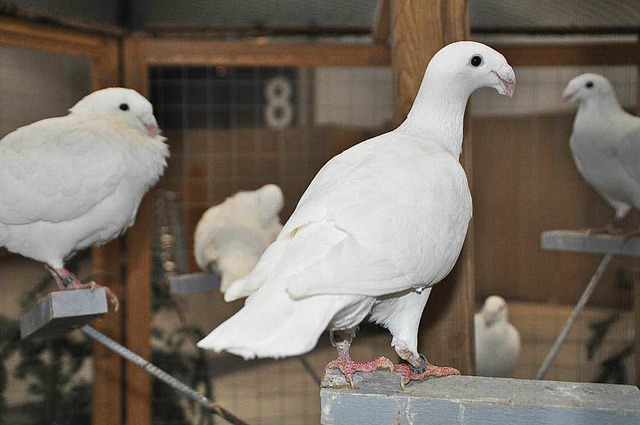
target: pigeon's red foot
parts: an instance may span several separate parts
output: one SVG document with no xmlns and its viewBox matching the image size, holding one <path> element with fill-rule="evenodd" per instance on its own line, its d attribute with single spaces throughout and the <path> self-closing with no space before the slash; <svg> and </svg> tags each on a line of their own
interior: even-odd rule
<svg viewBox="0 0 640 425">
<path fill-rule="evenodd" d="M 394 371 L 401 373 L 401 385 L 403 389 L 411 380 L 426 380 L 432 377 L 440 377 L 452 375 L 460 375 L 460 373 L 457 369 L 450 367 L 440 367 L 427 363 L 427 364 L 423 371 L 415 371 L 412 366 L 406 363 L 395 365 Z"/>
<path fill-rule="evenodd" d="M 356 372 L 370 372 L 379 369 L 387 369 L 392 373 L 394 370 L 394 365 L 392 361 L 385 357 L 382 356 L 368 362 L 354 362 L 350 357 L 341 357 L 328 363 L 325 368 L 325 370 L 330 369 L 339 369 L 344 374 L 346 382 L 354 389 L 353 378 L 353 374 Z"/>
<path fill-rule="evenodd" d="M 628 232 L 623 235 L 623 239 L 625 242 L 631 239 L 640 235 L 640 228 L 639 228 L 632 231 Z"/>
<path fill-rule="evenodd" d="M 93 290 L 97 288 L 104 288 L 106 291 L 107 298 L 114 307 L 114 311 L 118 311 L 119 307 L 119 299 L 112 290 L 108 287 L 100 285 L 93 281 L 86 283 L 82 283 L 75 275 L 64 268 L 55 270 L 56 281 L 62 290 L 83 289 L 89 289 Z"/>
<path fill-rule="evenodd" d="M 618 235 L 622 234 L 624 230 L 619 220 L 612 219 L 604 225 L 600 227 L 596 228 L 588 228 L 587 230 L 589 234 L 603 234 Z"/>
</svg>

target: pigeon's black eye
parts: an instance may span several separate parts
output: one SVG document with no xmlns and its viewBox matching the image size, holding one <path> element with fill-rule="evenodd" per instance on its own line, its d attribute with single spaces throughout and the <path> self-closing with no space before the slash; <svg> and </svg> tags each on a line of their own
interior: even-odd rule
<svg viewBox="0 0 640 425">
<path fill-rule="evenodd" d="M 483 63 L 483 59 L 482 57 L 478 55 L 475 55 L 471 58 L 470 63 L 473 67 L 477 67 L 481 65 Z"/>
<path fill-rule="evenodd" d="M 590 89 L 591 88 L 595 85 L 594 84 L 592 81 L 588 81 L 585 85 L 585 87 Z"/>
<path fill-rule="evenodd" d="M 123 111 L 125 111 L 129 110 L 129 105 L 127 103 L 123 103 L 119 105 L 119 109 Z"/>
</svg>

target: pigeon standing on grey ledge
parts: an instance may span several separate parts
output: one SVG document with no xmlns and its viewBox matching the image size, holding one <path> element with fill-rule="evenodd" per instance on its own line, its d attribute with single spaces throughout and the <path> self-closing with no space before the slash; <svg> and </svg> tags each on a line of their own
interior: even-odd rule
<svg viewBox="0 0 640 425">
<path fill-rule="evenodd" d="M 279 214 L 284 204 L 284 197 L 281 189 L 276 184 L 268 184 L 255 191 L 242 191 L 228 198 L 222 203 L 210 208 L 203 214 L 196 227 L 194 238 L 194 254 L 197 264 L 201 269 L 220 273 L 221 277 L 220 289 L 224 294 L 231 285 L 236 286 L 235 292 L 242 292 L 242 281 L 235 282 L 249 274 L 266 248 L 273 242 L 282 229 Z"/>
<path fill-rule="evenodd" d="M 159 132 L 150 102 L 133 90 L 122 88 L 107 88 L 88 95 L 71 108 L 66 116 L 42 120 L 16 130 L 0 140 L 0 245 L 11 251 L 44 263 L 54 277 L 60 289 L 95 287 L 95 283 L 84 284 L 64 267 L 64 260 L 79 250 L 104 243 L 120 235 L 133 224 L 140 201 L 148 189 L 158 181 L 166 166 L 168 148 Z M 117 310 L 118 298 L 107 288 L 109 298 Z"/>
<path fill-rule="evenodd" d="M 508 307 L 505 300 L 498 296 L 491 296 L 486 299 L 480 312 L 475 314 L 474 320 L 475 324 L 475 338 L 476 374 L 480 376 L 503 377 L 510 377 L 514 369 L 520 353 L 521 345 L 519 332 L 508 320 Z"/>
<path fill-rule="evenodd" d="M 502 55 L 489 47 L 475 42 L 457 42 L 442 48 L 431 60 L 412 108 L 406 120 L 395 130 L 363 142 L 334 157 L 319 171 L 276 240 L 265 252 L 247 280 L 255 291 L 246 301 L 246 305 L 197 344 L 201 348 L 229 352 L 246 358 L 295 356 L 311 351 L 324 330 L 329 328 L 332 343 L 338 351 L 338 358 L 326 366 L 340 369 L 351 384 L 354 373 L 385 367 L 400 373 L 402 386 L 411 381 L 459 373 L 456 369 L 431 365 L 417 350 L 418 326 L 432 287 L 448 274 L 459 256 L 471 216 L 471 197 L 465 173 L 459 162 L 463 138 L 463 118 L 467 101 L 472 92 L 481 87 L 493 87 L 501 94 L 512 95 L 515 87 L 515 73 Z M 357 325 L 367 318 L 389 329 L 393 337 L 392 344 L 399 356 L 407 362 L 394 367 L 390 360 L 383 357 L 364 363 L 354 362 L 348 353 Z"/>
<path fill-rule="evenodd" d="M 578 109 L 574 122 L 570 143 L 571 152 L 577 168 L 583 177 L 611 206 L 615 211 L 615 217 L 601 228 L 591 229 L 592 233 L 622 233 L 621 221 L 633 207 L 640 208 L 640 118 L 630 114 L 623 110 L 609 81 L 599 74 L 586 73 L 573 78 L 563 91 L 563 99 L 579 101 Z M 625 234 L 625 239 L 640 234 L 640 228 Z"/>
</svg>

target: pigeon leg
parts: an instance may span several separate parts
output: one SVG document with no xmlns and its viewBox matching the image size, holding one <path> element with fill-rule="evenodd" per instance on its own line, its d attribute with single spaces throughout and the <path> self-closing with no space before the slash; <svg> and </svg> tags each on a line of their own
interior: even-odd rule
<svg viewBox="0 0 640 425">
<path fill-rule="evenodd" d="M 396 347 L 396 351 L 401 358 L 408 362 L 406 363 L 395 365 L 394 371 L 401 374 L 401 385 L 403 389 L 411 380 L 426 380 L 431 377 L 439 377 L 453 375 L 459 375 L 460 373 L 457 369 L 450 367 L 440 367 L 429 363 L 423 354 L 413 353 L 409 349 Z"/>
<path fill-rule="evenodd" d="M 600 227 L 596 228 L 592 228 L 588 229 L 589 234 L 606 234 L 617 235 L 621 234 L 623 230 L 621 220 L 617 218 L 613 218 L 604 225 Z"/>
<path fill-rule="evenodd" d="M 119 302 L 118 298 L 111 290 L 111 289 L 105 286 L 99 285 L 93 281 L 87 283 L 83 283 L 72 273 L 64 267 L 58 268 L 54 268 L 46 266 L 53 276 L 58 286 L 61 290 L 80 289 L 84 289 L 88 288 L 92 289 L 103 287 L 105 288 L 108 300 L 114 305 L 114 310 L 117 311 L 119 307 Z"/>
<path fill-rule="evenodd" d="M 353 337 L 355 334 L 355 329 L 349 329 L 344 331 L 330 330 L 330 336 L 332 345 L 338 350 L 338 359 L 330 361 L 324 369 L 339 369 L 345 375 L 345 379 L 354 389 L 353 378 L 354 372 L 370 372 L 381 368 L 385 368 L 393 372 L 393 363 L 387 357 L 380 357 L 368 362 L 355 362 L 350 358 L 349 350 Z"/>
</svg>

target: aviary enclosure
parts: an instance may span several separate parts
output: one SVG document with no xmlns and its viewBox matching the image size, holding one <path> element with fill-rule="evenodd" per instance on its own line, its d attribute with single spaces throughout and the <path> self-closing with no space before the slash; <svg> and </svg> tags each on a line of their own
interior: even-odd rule
<svg viewBox="0 0 640 425">
<path fill-rule="evenodd" d="M 191 251 L 194 228 L 203 211 L 236 192 L 275 182 L 283 189 L 286 204 L 280 217 L 284 223 L 313 176 L 327 160 L 354 144 L 393 128 L 407 111 L 426 62 L 438 44 L 470 36 L 501 51 L 517 71 L 518 87 L 513 99 L 497 98 L 481 91 L 470 99 L 463 162 L 473 184 L 474 220 L 464 251 L 447 287 L 434 292 L 430 305 L 444 299 L 447 309 L 427 308 L 421 338 L 434 362 L 455 364 L 464 373 L 473 375 L 473 314 L 488 295 L 499 294 L 509 302 L 510 321 L 520 330 L 523 349 L 513 377 L 531 379 L 596 266 L 598 256 L 543 251 L 539 237 L 544 230 L 585 228 L 608 220 L 612 211 L 579 176 L 567 148 L 575 107 L 561 101 L 560 93 L 570 78 L 583 72 L 597 72 L 610 77 L 626 110 L 637 111 L 639 46 L 637 33 L 616 29 L 545 31 L 475 25 L 473 3 L 469 34 L 467 2 L 451 2 L 444 16 L 417 12 L 400 0 L 393 14 L 386 0 L 370 4 L 368 28 L 228 28 L 224 30 L 153 24 L 138 32 L 53 19 L 33 19 L 33 14 L 0 17 L 0 136 L 37 119 L 61 114 L 89 91 L 117 84 L 135 89 L 150 99 L 171 149 L 170 166 L 158 186 L 144 200 L 135 226 L 122 238 L 76 259 L 80 271 L 117 292 L 124 305 L 93 323 L 96 328 L 155 363 L 251 423 L 307 424 L 319 422 L 318 377 L 335 352 L 324 336 L 314 351 L 300 358 L 246 362 L 232 355 L 203 353 L 194 347 L 197 340 L 243 305 L 224 302 L 220 293 L 170 294 L 169 277 L 197 270 Z M 83 424 L 150 423 L 158 424 L 213 423 L 214 419 L 115 354 L 75 332 L 55 341 L 21 342 L 16 331 L 16 318 L 51 287 L 39 265 L 3 252 L 0 268 L 3 295 L 0 299 L 1 328 L 0 423 L 34 423 L 34 417 L 46 419 L 45 423 Z M 638 264 L 634 258 L 615 258 L 545 379 L 637 384 Z M 395 356 L 387 333 L 363 325 L 353 357 Z M 629 226 L 638 224 L 637 215 L 631 216 Z"/>
</svg>

